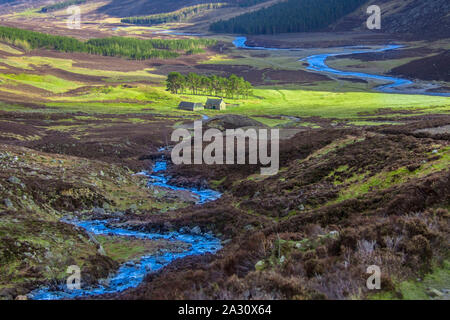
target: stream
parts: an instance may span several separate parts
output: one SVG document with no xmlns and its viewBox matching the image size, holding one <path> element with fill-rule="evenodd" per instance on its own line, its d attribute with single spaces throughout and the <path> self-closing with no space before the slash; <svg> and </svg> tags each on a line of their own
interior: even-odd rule
<svg viewBox="0 0 450 320">
<path fill-rule="evenodd" d="M 166 188 L 177 191 L 182 190 L 191 192 L 197 200 L 197 204 L 203 204 L 207 202 L 216 200 L 220 198 L 221 193 L 217 191 L 209 189 L 189 188 L 181 187 L 173 185 L 169 183 L 170 177 L 164 174 L 167 168 L 167 162 L 163 159 L 159 160 L 161 161 L 157 161 L 153 167 L 153 172 L 150 174 L 145 172 L 139 173 L 145 175 L 149 177 L 149 186 L 157 186 Z"/>
<path fill-rule="evenodd" d="M 410 80 L 395 77 L 356 72 L 338 70 L 330 67 L 326 64 L 326 60 L 330 57 L 342 56 L 346 55 L 355 54 L 372 53 L 383 52 L 392 50 L 396 50 L 404 46 L 399 45 L 387 45 L 378 49 L 363 49 L 357 46 L 342 48 L 343 52 L 335 53 L 328 53 L 309 56 L 300 60 L 308 63 L 309 65 L 306 69 L 320 73 L 331 74 L 347 77 L 352 77 L 365 80 L 374 80 L 384 82 L 386 83 L 375 88 L 375 90 L 386 93 L 420 94 L 434 96 L 450 96 L 450 93 L 427 92 L 426 90 L 416 90 L 418 89 L 407 90 L 401 88 L 415 83 Z M 295 51 L 300 51 L 303 49 L 293 48 L 281 48 L 255 47 L 248 46 L 245 44 L 247 39 L 246 37 L 236 37 L 233 43 L 236 47 L 242 49 L 261 50 L 278 51 L 282 50 Z"/>
<path fill-rule="evenodd" d="M 123 263 L 115 273 L 111 275 L 106 279 L 101 280 L 98 285 L 79 289 L 69 290 L 65 283 L 52 288 L 48 287 L 42 287 L 33 291 L 27 295 L 29 299 L 40 300 L 72 299 L 74 298 L 120 292 L 126 289 L 137 287 L 143 280 L 147 274 L 157 271 L 166 266 L 174 260 L 192 255 L 199 255 L 207 253 L 216 253 L 221 247 L 221 243 L 219 239 L 209 234 L 188 234 L 179 232 L 161 233 L 154 233 L 130 230 L 114 227 L 110 225 L 111 220 L 89 220 L 85 221 L 71 220 L 63 220 L 64 222 L 72 224 L 82 228 L 88 232 L 95 235 L 102 235 L 128 237 L 139 239 L 158 240 L 163 239 L 171 241 L 180 241 L 190 245 L 190 249 L 179 253 L 161 251 L 155 255 L 145 255 L 137 259 Z M 169 188 L 173 190 L 185 190 L 191 192 L 197 199 L 197 203 L 201 204 L 218 199 L 222 195 L 219 192 L 207 189 L 187 188 L 179 187 L 172 185 L 168 182 L 170 178 L 165 173 L 167 166 L 167 161 L 163 157 L 153 165 L 152 173 L 141 173 L 149 177 L 148 185 Z"/>
</svg>

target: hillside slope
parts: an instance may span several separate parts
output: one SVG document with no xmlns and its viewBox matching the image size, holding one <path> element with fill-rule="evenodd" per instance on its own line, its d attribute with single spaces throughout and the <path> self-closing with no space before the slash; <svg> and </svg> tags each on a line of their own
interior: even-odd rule
<svg viewBox="0 0 450 320">
<path fill-rule="evenodd" d="M 322 0 L 318 1 L 310 0 L 287 0 L 257 11 L 244 14 L 228 20 L 212 23 L 210 29 L 211 31 L 227 33 L 262 34 L 273 34 L 291 32 L 306 32 L 322 30 L 342 17 L 352 12 L 368 0 L 348 0 L 344 2 L 337 0 Z"/>
<path fill-rule="evenodd" d="M 0 0 L 0 13 L 7 13 L 18 12 L 32 8 L 36 8 L 42 5 L 44 5 L 52 2 L 49 0 Z"/>
<path fill-rule="evenodd" d="M 385 0 L 381 1 L 370 0 L 367 4 L 342 19 L 330 29 L 338 31 L 362 30 L 366 29 L 365 24 L 367 18 L 366 9 L 369 5 L 375 4 L 380 6 L 382 11 L 382 32 L 391 33 L 411 33 L 417 36 L 445 38 L 450 36 L 450 2 L 446 0 L 435 0 L 431 1 L 413 0 Z"/>
<path fill-rule="evenodd" d="M 165 13 L 175 11 L 185 7 L 207 3 L 227 3 L 230 5 L 243 8 L 252 6 L 260 3 L 270 1 L 268 0 L 230 0 L 226 1 L 220 0 L 113 0 L 98 9 L 98 13 L 107 14 L 116 17 L 141 16 L 160 13 Z"/>
<path fill-rule="evenodd" d="M 300 1 L 294 0 L 289 0 L 260 10 L 217 22 L 211 24 L 211 30 L 215 32 L 255 34 L 273 34 L 289 32 L 305 32 L 326 30 L 337 31 L 367 30 L 366 23 L 368 16 L 366 10 L 371 5 L 380 5 L 382 12 L 382 27 L 381 32 L 396 34 L 413 34 L 417 37 L 444 38 L 450 36 L 450 2 L 443 0 L 428 1 L 414 0 L 357 0 L 344 2 L 340 1 L 326 0 L 315 1 L 305 0 Z"/>
<path fill-rule="evenodd" d="M 99 8 L 98 11 L 102 13 L 117 17 L 138 16 L 166 12 L 174 11 L 186 6 L 190 6 L 202 3 L 209 3 L 220 2 L 216 0 L 151 0 L 153 1 L 145 0 L 112 0 L 111 2 Z"/>
<path fill-rule="evenodd" d="M 448 51 L 433 56 L 420 59 L 413 61 L 393 69 L 392 70 L 392 74 L 396 74 L 405 75 L 411 78 L 417 78 L 425 80 L 450 81 L 450 52 Z"/>
<path fill-rule="evenodd" d="M 233 239 L 217 256 L 199 256 L 176 262 L 160 272 L 151 274 L 140 287 L 105 298 L 136 299 L 365 299 L 374 294 L 366 288 L 366 267 L 375 264 L 382 269 L 382 291 L 380 295 L 406 299 L 411 296 L 417 278 L 425 279 L 426 275 L 449 258 L 447 249 L 449 189 L 450 184 L 448 135 L 430 136 L 414 132 L 413 126 L 401 126 L 394 128 L 379 128 L 368 131 L 350 130 L 318 130 L 312 132 L 302 132 L 280 145 L 282 169 L 277 175 L 263 179 L 258 174 L 246 176 L 253 171 L 251 167 L 238 171 L 229 166 L 203 168 L 214 179 L 222 178 L 229 191 L 219 200 L 195 210 L 187 208 L 176 213 L 168 212 L 163 218 L 155 215 L 141 217 L 140 230 L 163 229 L 168 219 L 172 226 L 214 226 L 215 230 Z M 447 116 L 429 122 L 419 122 L 416 126 L 437 126 L 449 121 Z"/>
</svg>

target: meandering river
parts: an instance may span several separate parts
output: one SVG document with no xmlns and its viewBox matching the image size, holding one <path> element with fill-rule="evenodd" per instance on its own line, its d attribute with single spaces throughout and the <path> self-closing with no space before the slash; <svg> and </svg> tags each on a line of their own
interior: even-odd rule
<svg viewBox="0 0 450 320">
<path fill-rule="evenodd" d="M 366 80 L 373 80 L 383 82 L 385 83 L 374 89 L 381 92 L 390 93 L 421 94 L 433 96 L 450 96 L 450 93 L 446 93 L 428 92 L 424 90 L 412 89 L 405 89 L 406 86 L 414 84 L 413 81 L 396 77 L 386 76 L 357 72 L 338 70 L 330 67 L 326 64 L 326 60 L 330 57 L 342 56 L 346 55 L 355 54 L 372 53 L 383 52 L 392 50 L 396 50 L 404 46 L 399 45 L 388 45 L 377 49 L 372 49 L 362 48 L 357 46 L 353 47 L 344 47 L 342 52 L 320 54 L 309 56 L 300 60 L 308 63 L 307 69 L 316 72 L 346 77 L 351 77 Z M 252 47 L 246 45 L 247 37 L 236 37 L 233 43 L 235 47 L 243 49 L 277 51 L 281 50 L 296 51 L 303 50 L 298 48 L 284 48 Z"/>
<path fill-rule="evenodd" d="M 64 221 L 78 226 L 95 235 L 111 235 L 141 239 L 156 240 L 163 239 L 171 241 L 180 241 L 190 245 L 190 249 L 180 253 L 168 252 L 164 252 L 154 255 L 145 255 L 136 260 L 126 262 L 121 265 L 117 271 L 108 278 L 101 281 L 95 286 L 72 290 L 69 290 L 64 283 L 56 287 L 42 287 L 31 292 L 28 296 L 30 299 L 41 300 L 70 299 L 86 296 L 98 295 L 119 292 L 139 285 L 147 274 L 154 272 L 166 266 L 174 260 L 192 255 L 199 255 L 207 253 L 214 253 L 221 248 L 221 243 L 219 239 L 209 234 L 188 234 L 177 232 L 163 233 L 153 233 L 131 230 L 115 227 L 110 224 L 111 220 L 99 220 L 77 221 Z M 172 185 L 168 182 L 170 178 L 165 173 L 167 166 L 167 161 L 162 157 L 161 160 L 156 162 L 151 173 L 145 173 L 149 178 L 149 186 L 153 185 L 174 190 L 185 190 L 190 192 L 197 197 L 197 203 L 201 204 L 218 199 L 222 195 L 219 192 L 207 189 L 187 188 L 183 188 Z"/>
</svg>

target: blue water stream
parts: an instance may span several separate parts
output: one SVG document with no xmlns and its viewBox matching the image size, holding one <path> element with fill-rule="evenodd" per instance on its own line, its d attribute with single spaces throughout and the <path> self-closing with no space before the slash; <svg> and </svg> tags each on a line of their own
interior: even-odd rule
<svg viewBox="0 0 450 320">
<path fill-rule="evenodd" d="M 176 186 L 169 183 L 170 177 L 169 177 L 163 173 L 166 171 L 167 166 L 167 162 L 163 159 L 156 162 L 153 168 L 153 172 L 151 174 L 145 173 L 149 178 L 149 185 L 157 186 L 166 188 L 177 191 L 188 191 L 192 193 L 197 199 L 197 204 L 203 204 L 210 201 L 216 200 L 222 196 L 220 192 L 210 189 L 188 188 Z"/>
<path fill-rule="evenodd" d="M 179 253 L 169 252 L 160 252 L 155 255 L 147 255 L 143 256 L 138 260 L 126 262 L 120 266 L 117 272 L 95 286 L 72 290 L 69 290 L 64 283 L 56 287 L 42 287 L 31 292 L 28 296 L 30 299 L 41 300 L 70 299 L 86 296 L 98 295 L 119 292 L 129 288 L 137 287 L 143 280 L 146 275 L 156 271 L 166 266 L 174 260 L 192 255 L 199 255 L 207 253 L 214 253 L 221 248 L 221 243 L 219 239 L 209 234 L 188 234 L 177 232 L 163 233 L 152 233 L 125 229 L 116 227 L 109 225 L 111 221 L 105 220 L 93 220 L 83 221 L 74 220 L 65 222 L 78 226 L 95 235 L 100 235 L 119 236 L 140 239 L 156 240 L 161 239 L 184 242 L 191 247 L 187 250 Z M 149 185 L 157 186 L 167 188 L 174 190 L 184 190 L 193 193 L 198 199 L 197 203 L 200 204 L 218 199 L 221 195 L 219 192 L 207 189 L 187 188 L 183 188 L 172 185 L 168 183 L 169 177 L 165 176 L 167 165 L 166 160 L 162 159 L 153 165 L 153 171 L 149 176 Z"/>
<path fill-rule="evenodd" d="M 337 53 L 330 53 L 313 55 L 300 60 L 298 61 L 305 61 L 310 65 L 306 68 L 309 70 L 323 73 L 334 74 L 340 76 L 344 76 L 358 78 L 366 80 L 368 79 L 385 82 L 387 83 L 374 88 L 376 90 L 387 93 L 414 93 L 435 96 L 450 96 L 450 93 L 420 92 L 413 92 L 399 89 L 404 86 L 414 84 L 414 82 L 409 80 L 395 77 L 386 76 L 348 71 L 343 71 L 331 68 L 326 63 L 327 58 L 331 57 L 355 54 L 383 52 L 401 48 L 404 46 L 398 45 L 387 45 L 378 49 L 362 49 L 358 46 L 352 47 L 344 47 L 345 51 Z M 294 50 L 298 51 L 302 49 L 284 48 L 252 47 L 245 45 L 247 38 L 245 37 L 236 37 L 233 43 L 237 48 L 257 50 Z"/>
</svg>

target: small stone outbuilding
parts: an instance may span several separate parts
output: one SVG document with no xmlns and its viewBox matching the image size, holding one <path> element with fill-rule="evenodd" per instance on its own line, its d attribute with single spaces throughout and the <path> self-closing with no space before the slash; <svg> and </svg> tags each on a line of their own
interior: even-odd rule
<svg viewBox="0 0 450 320">
<path fill-rule="evenodd" d="M 226 108 L 226 104 L 223 99 L 207 99 L 205 106 L 206 109 L 221 110 L 225 110 Z"/>
<path fill-rule="evenodd" d="M 204 110 L 204 107 L 202 103 L 198 103 L 182 101 L 179 105 L 178 108 L 179 109 L 190 111 Z"/>
</svg>

